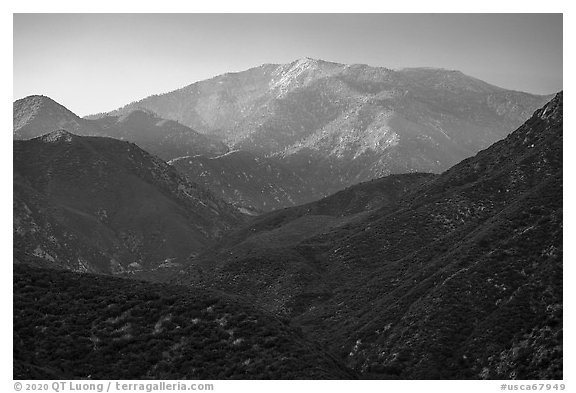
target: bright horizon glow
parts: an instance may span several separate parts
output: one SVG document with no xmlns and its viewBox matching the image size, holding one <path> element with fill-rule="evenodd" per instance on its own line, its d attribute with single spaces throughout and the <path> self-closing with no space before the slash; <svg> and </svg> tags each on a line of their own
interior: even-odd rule
<svg viewBox="0 0 576 393">
<path fill-rule="evenodd" d="M 306 57 L 347 64 L 365 64 L 396 69 L 407 67 L 434 67 L 458 70 L 466 74 L 504 88 L 539 94 L 551 94 L 563 89 L 562 64 L 562 14 L 14 14 L 14 73 L 13 100 L 30 95 L 47 95 L 80 116 L 109 111 L 153 94 L 165 93 L 228 72 L 238 72 L 267 63 L 287 63 Z"/>
</svg>

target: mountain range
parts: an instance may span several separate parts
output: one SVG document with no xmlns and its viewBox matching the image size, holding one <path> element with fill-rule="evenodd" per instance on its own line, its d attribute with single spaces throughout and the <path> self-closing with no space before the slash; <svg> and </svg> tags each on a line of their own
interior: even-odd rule
<svg viewBox="0 0 576 393">
<path fill-rule="evenodd" d="M 550 100 L 553 96 L 540 96 L 502 89 L 456 71 L 430 68 L 415 68 L 396 70 L 357 64 L 348 65 L 307 58 L 302 58 L 287 64 L 267 64 L 241 72 L 226 74 L 192 84 L 172 92 L 152 96 L 130 104 L 110 113 L 117 115 L 129 112 L 136 108 L 146 108 L 167 119 L 175 120 L 207 135 L 218 136 L 234 150 L 244 150 L 277 158 L 297 169 L 300 176 L 321 181 L 325 196 L 351 185 L 390 174 L 417 172 L 439 173 L 497 141 L 522 124 L 534 111 Z"/>
<path fill-rule="evenodd" d="M 532 112 L 552 98 L 502 89 L 456 71 L 427 68 L 394 70 L 364 65 L 347 65 L 306 58 L 287 64 L 268 64 L 241 72 L 224 74 L 168 93 L 149 97 L 114 111 L 80 118 L 47 97 L 32 96 L 14 102 L 14 139 L 28 139 L 61 128 L 80 135 L 106 136 L 130 141 L 165 160 L 174 162 L 182 173 L 236 206 L 252 213 L 264 212 L 318 200 L 352 185 L 390 174 L 417 172 L 439 173 L 504 137 L 529 117 Z M 266 189 L 271 194 L 254 192 Z"/>
<path fill-rule="evenodd" d="M 81 118 L 46 96 L 30 96 L 15 102 L 13 138 L 14 377 L 24 379 L 222 379 L 227 378 L 288 379 L 563 379 L 563 94 L 540 96 L 502 89 L 455 71 L 425 68 L 394 70 L 363 65 L 346 65 L 305 58 L 284 65 L 270 64 L 201 81 L 169 93 L 149 97 L 111 112 Z"/>
<path fill-rule="evenodd" d="M 224 154 L 229 150 L 223 143 L 202 135 L 187 127 L 174 121 L 163 119 L 149 110 L 141 109 L 135 109 L 121 116 L 107 116 L 95 121 L 81 118 L 60 104 L 46 96 L 30 96 L 13 102 L 14 119 L 13 138 L 17 140 L 25 140 L 35 138 L 53 131 L 63 129 L 75 134 L 85 136 L 104 136 L 129 141 L 137 144 L 142 148 L 166 160 L 181 156 L 201 154 L 210 156 Z"/>
</svg>

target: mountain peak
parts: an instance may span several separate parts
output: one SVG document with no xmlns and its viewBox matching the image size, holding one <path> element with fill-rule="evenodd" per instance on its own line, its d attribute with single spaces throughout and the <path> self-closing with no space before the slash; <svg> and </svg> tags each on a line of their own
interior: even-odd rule
<svg viewBox="0 0 576 393">
<path fill-rule="evenodd" d="M 58 104 L 53 99 L 47 96 L 43 95 L 32 95 L 16 100 L 15 104 L 16 103 L 22 102 L 37 103 L 51 103 Z"/>
<path fill-rule="evenodd" d="M 38 113 L 42 111 L 53 111 L 51 110 L 59 111 L 70 112 L 68 109 L 51 98 L 47 96 L 41 95 L 31 95 L 15 101 L 13 105 L 15 113 L 18 111 L 22 112 L 25 111 L 29 113 Z"/>
<path fill-rule="evenodd" d="M 320 66 L 321 60 L 314 59 L 309 57 L 304 57 L 295 60 L 289 63 L 284 65 L 287 69 L 292 70 L 296 69 L 297 70 L 302 71 L 316 69 Z"/>
<path fill-rule="evenodd" d="M 312 58 L 310 57 L 303 57 L 294 61 L 293 63 L 304 65 L 304 64 L 309 65 L 317 65 L 322 60 Z"/>
<path fill-rule="evenodd" d="M 33 95 L 18 100 L 13 103 L 13 135 L 14 139 L 30 139 L 54 130 L 65 129 L 76 132 L 80 130 L 81 126 L 81 119 L 65 107 L 49 97 L 41 95 Z"/>
<path fill-rule="evenodd" d="M 40 140 L 46 143 L 69 143 L 77 136 L 63 129 L 59 129 L 40 136 Z"/>
<path fill-rule="evenodd" d="M 283 96 L 289 91 L 295 88 L 304 86 L 316 79 L 332 75 L 343 67 L 341 64 L 328 62 L 308 57 L 304 57 L 287 64 L 280 65 L 273 73 L 273 77 L 269 85 L 270 89 L 277 92 L 276 97 L 279 98 Z"/>
<path fill-rule="evenodd" d="M 288 64 L 290 65 L 315 68 L 322 67 L 341 67 L 345 65 L 340 63 L 309 57 L 303 57 L 298 59 Z"/>
</svg>

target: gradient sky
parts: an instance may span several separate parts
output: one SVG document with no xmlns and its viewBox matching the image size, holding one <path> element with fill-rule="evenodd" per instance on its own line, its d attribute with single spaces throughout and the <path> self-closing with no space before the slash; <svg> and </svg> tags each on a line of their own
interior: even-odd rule
<svg viewBox="0 0 576 393">
<path fill-rule="evenodd" d="M 344 63 L 360 63 L 391 68 L 426 66 L 455 69 L 502 87 L 541 94 L 553 93 L 562 89 L 562 14 L 203 14 L 14 14 L 14 100 L 37 93 L 49 96 L 79 115 L 108 111 L 152 94 L 167 92 L 222 73 L 244 70 L 265 63 L 287 63 L 303 56 Z"/>
</svg>

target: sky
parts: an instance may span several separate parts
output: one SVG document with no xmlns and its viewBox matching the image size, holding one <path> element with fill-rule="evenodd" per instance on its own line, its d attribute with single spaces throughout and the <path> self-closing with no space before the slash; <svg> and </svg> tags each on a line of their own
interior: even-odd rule
<svg viewBox="0 0 576 393">
<path fill-rule="evenodd" d="M 458 70 L 498 86 L 538 94 L 555 93 L 563 88 L 562 66 L 563 14 L 13 14 L 13 100 L 34 94 L 47 95 L 80 116 L 112 110 L 149 95 L 167 92 L 223 73 L 240 71 L 266 63 L 287 63 L 299 58 L 307 57 L 349 64 L 359 63 L 390 68 L 415 67 L 438 67 Z"/>
</svg>

